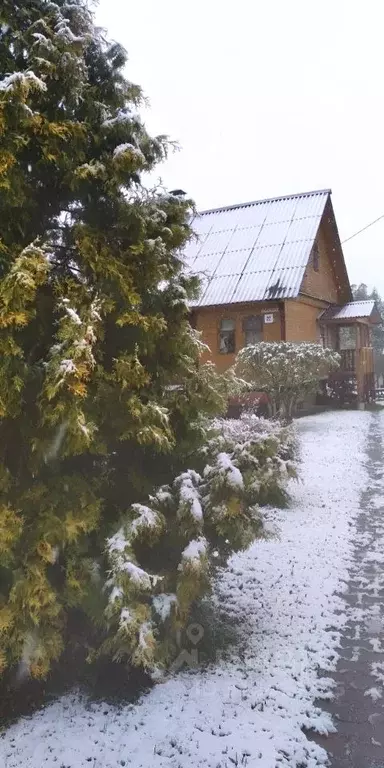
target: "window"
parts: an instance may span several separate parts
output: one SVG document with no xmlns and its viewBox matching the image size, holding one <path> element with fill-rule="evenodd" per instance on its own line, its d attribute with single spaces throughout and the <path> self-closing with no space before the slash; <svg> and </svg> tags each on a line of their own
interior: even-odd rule
<svg viewBox="0 0 384 768">
<path fill-rule="evenodd" d="M 243 326 L 244 340 L 245 346 L 255 344 L 262 340 L 262 316 L 246 316 L 243 321 Z"/>
<path fill-rule="evenodd" d="M 312 262 L 314 271 L 318 272 L 319 270 L 319 251 L 318 244 L 315 242 L 312 249 Z"/>
<path fill-rule="evenodd" d="M 235 353 L 235 321 L 231 319 L 222 319 L 220 324 L 219 339 L 219 349 L 220 353 L 225 354 Z"/>
<path fill-rule="evenodd" d="M 347 326 L 339 326 L 339 349 L 340 351 L 352 349 L 356 348 L 356 325 L 349 325 Z"/>
</svg>

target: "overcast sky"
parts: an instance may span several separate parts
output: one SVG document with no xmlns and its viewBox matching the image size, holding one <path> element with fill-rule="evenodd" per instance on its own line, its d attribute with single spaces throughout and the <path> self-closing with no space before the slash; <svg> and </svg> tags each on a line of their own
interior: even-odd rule
<svg viewBox="0 0 384 768">
<path fill-rule="evenodd" d="M 141 85 L 151 104 L 144 117 L 151 133 L 166 133 L 181 144 L 181 151 L 172 156 L 157 172 L 168 188 L 183 188 L 202 209 L 316 189 L 331 188 L 340 236 L 342 240 L 384 213 L 384 0 L 279 0 L 100 0 L 96 21 L 107 29 L 110 36 L 124 45 L 129 53 L 128 77 Z M 351 281 L 376 285 L 384 297 L 384 219 L 366 232 L 343 246 Z"/>
</svg>

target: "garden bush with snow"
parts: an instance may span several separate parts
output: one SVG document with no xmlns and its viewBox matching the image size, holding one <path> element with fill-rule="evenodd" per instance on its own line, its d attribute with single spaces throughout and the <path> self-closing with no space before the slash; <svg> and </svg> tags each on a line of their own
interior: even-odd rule
<svg viewBox="0 0 384 768">
<path fill-rule="evenodd" d="M 294 461 L 295 443 L 292 431 L 276 422 L 269 422 L 247 414 L 239 420 L 214 420 L 208 441 L 198 458 L 199 470 L 189 469 L 177 476 L 171 485 L 161 487 L 143 504 L 133 504 L 119 529 L 107 542 L 110 575 L 105 587 L 109 597 L 106 612 L 110 633 L 101 650 L 120 660 L 127 659 L 157 674 L 171 662 L 177 648 L 177 635 L 188 621 L 192 604 L 209 591 L 212 558 L 226 557 L 233 552 L 247 548 L 254 539 L 264 535 L 262 506 L 286 501 L 288 479 L 296 475 Z"/>
<path fill-rule="evenodd" d="M 320 379 L 328 377 L 329 372 L 338 368 L 340 359 L 338 353 L 333 350 L 325 348 L 320 344 L 286 342 L 261 342 L 245 347 L 238 353 L 235 367 L 236 373 L 244 379 L 252 389 L 265 391 L 268 395 L 270 415 L 290 421 L 298 403 L 317 390 Z"/>
</svg>

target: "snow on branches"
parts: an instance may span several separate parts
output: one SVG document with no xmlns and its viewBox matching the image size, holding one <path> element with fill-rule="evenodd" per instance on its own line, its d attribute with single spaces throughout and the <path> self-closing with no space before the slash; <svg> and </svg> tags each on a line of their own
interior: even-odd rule
<svg viewBox="0 0 384 768">
<path fill-rule="evenodd" d="M 276 422 L 267 422 L 252 415 L 237 421 L 215 420 L 211 425 L 211 434 L 201 454 L 201 472 L 190 469 L 177 476 L 171 485 L 162 487 L 145 504 L 133 504 L 122 526 L 107 542 L 106 552 L 110 570 L 106 587 L 109 597 L 106 613 L 110 627 L 114 627 L 115 633 L 102 650 L 135 660 L 157 674 L 165 663 L 163 643 L 166 634 L 168 651 L 176 642 L 176 633 L 187 621 L 192 604 L 209 589 L 211 559 L 219 553 L 226 557 L 233 551 L 246 548 L 256 537 L 264 535 L 261 505 L 285 502 L 287 481 L 296 474 L 293 459 L 295 447 L 293 433 Z M 145 645 L 145 654 L 140 651 L 142 631 L 151 638 Z M 166 561 L 159 555 L 165 544 L 169 553 Z M 148 571 L 148 563 L 159 567 L 157 575 Z"/>
<path fill-rule="evenodd" d="M 145 166 L 146 160 L 142 151 L 129 142 L 126 142 L 115 147 L 113 154 L 113 159 L 118 166 L 123 170 L 132 171 L 141 169 Z"/>
<path fill-rule="evenodd" d="M 290 420 L 296 405 L 312 392 L 316 391 L 320 379 L 328 376 L 329 372 L 339 367 L 339 355 L 333 350 L 325 348 L 321 344 L 282 342 L 262 342 L 245 347 L 238 353 L 235 367 L 236 373 L 248 382 L 253 389 L 265 391 L 269 397 L 271 415 Z"/>
<path fill-rule="evenodd" d="M 49 269 L 49 263 L 46 252 L 36 241 L 25 247 L 15 259 L 8 273 L 0 285 L 0 328 L 25 326 L 32 316 L 29 306 L 35 298 L 37 290 L 46 280 Z"/>
<path fill-rule="evenodd" d="M 82 404 L 87 395 L 87 385 L 96 365 L 94 350 L 100 332 L 101 322 L 101 304 L 96 298 L 80 310 L 74 309 L 69 298 L 63 298 L 58 304 L 59 318 L 55 344 L 51 347 L 45 367 L 45 381 L 41 401 L 43 408 L 43 420 L 46 425 L 55 429 L 56 434 L 49 446 L 44 447 L 46 461 L 57 457 L 60 448 L 62 456 L 71 450 L 79 451 L 89 446 L 96 430 L 94 423 L 87 419 Z M 58 435 L 62 436 L 58 442 Z"/>
<path fill-rule="evenodd" d="M 25 100 L 31 90 L 43 92 L 47 90 L 45 82 L 32 71 L 29 70 L 25 72 L 15 72 L 4 77 L 0 82 L 0 91 L 10 94 L 20 94 Z"/>
<path fill-rule="evenodd" d="M 7 547 L 6 564 L 0 577 L 0 593 L 10 619 L 0 638 L 0 665 L 12 666 L 24 658 L 23 648 L 31 628 L 36 628 L 35 651 L 27 654 L 32 674 L 45 675 L 64 647 L 63 631 L 74 605 L 86 615 L 100 644 L 109 632 L 104 606 L 100 586 L 107 558 L 116 584 L 111 605 L 121 608 L 114 624 L 124 636 L 132 631 L 137 641 L 130 650 L 147 664 L 153 643 L 151 625 L 152 597 L 161 593 L 157 573 L 175 572 L 190 538 L 199 538 L 199 498 L 189 499 L 194 489 L 185 482 L 171 492 L 178 497 L 179 518 L 174 510 L 174 532 L 191 531 L 176 547 L 175 563 L 168 563 L 168 539 L 164 539 L 157 561 L 148 563 L 139 551 L 157 551 L 163 506 L 130 507 L 149 491 L 187 467 L 183 455 L 192 455 L 201 444 L 205 414 L 219 413 L 213 377 L 198 362 L 198 348 L 190 333 L 188 304 L 196 283 L 183 273 L 180 254 L 191 233 L 191 201 L 160 193 L 158 187 L 146 189 L 140 172 L 152 170 L 171 145 L 164 136 L 151 137 L 137 111 L 144 103 L 141 89 L 125 78 L 126 51 L 117 43 L 108 41 L 96 23 L 88 0 L 34 1 L 1 4 L 0 101 L 2 217 L 0 223 L 0 486 L 4 508 L 0 521 Z M 113 534 L 115 521 L 124 519 L 129 507 L 131 527 L 123 525 L 130 544 L 119 560 L 111 551 L 105 556 L 105 538 Z M 140 590 L 142 584 L 150 585 L 145 602 Z M 164 583 L 164 594 L 177 594 Z M 166 387 L 181 384 L 182 388 L 169 392 Z M 91 603 L 96 609 L 91 618 L 87 612 Z M 120 650 L 130 642 L 121 638 Z M 67 643 L 78 643 L 71 634 Z"/>
</svg>

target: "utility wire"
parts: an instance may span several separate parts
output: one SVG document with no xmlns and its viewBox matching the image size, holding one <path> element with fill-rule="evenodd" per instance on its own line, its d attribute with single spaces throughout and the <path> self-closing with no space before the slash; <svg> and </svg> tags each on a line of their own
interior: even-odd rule
<svg viewBox="0 0 384 768">
<path fill-rule="evenodd" d="M 377 218 L 355 233 L 344 240 L 343 239 L 342 244 L 346 243 L 347 242 L 363 232 L 375 224 L 382 219 L 384 219 L 384 214 L 383 214 Z"/>
</svg>

